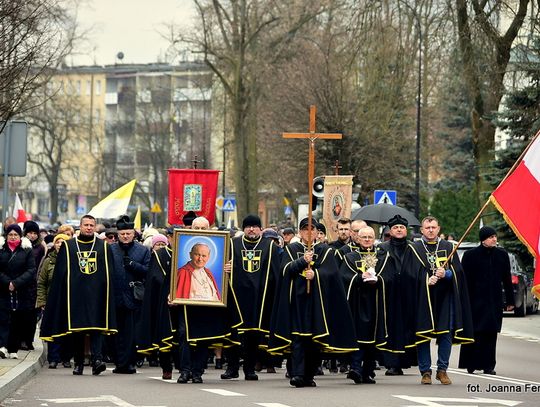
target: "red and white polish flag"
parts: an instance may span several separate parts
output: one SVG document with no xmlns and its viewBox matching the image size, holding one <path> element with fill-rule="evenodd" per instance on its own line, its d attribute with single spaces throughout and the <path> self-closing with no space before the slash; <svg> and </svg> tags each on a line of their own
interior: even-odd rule
<svg viewBox="0 0 540 407">
<path fill-rule="evenodd" d="M 492 194 L 490 199 L 502 214 L 509 225 L 537 260 L 534 281 L 533 293 L 540 299 L 540 266 L 539 262 L 540 248 L 540 136 L 531 145 L 522 160 L 511 174 L 498 187 Z"/>
<path fill-rule="evenodd" d="M 18 193 L 16 193 L 14 206 L 12 216 L 16 218 L 17 219 L 17 223 L 24 223 L 27 219 L 26 213 L 23 207 L 20 199 Z"/>
</svg>

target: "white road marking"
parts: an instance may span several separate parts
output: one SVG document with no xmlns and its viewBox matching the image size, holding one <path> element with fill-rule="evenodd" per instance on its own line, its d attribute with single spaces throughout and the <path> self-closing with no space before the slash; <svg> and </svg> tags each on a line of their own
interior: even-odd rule
<svg viewBox="0 0 540 407">
<path fill-rule="evenodd" d="M 422 405 L 431 407 L 456 406 L 446 403 L 461 403 L 467 406 L 467 404 L 474 406 L 478 404 L 488 404 L 492 405 L 515 406 L 523 403 L 520 401 L 498 399 L 480 398 L 458 398 L 430 397 L 399 395 L 394 395 L 392 396 L 413 402 L 418 404 L 405 407 L 417 407 Z"/>
<path fill-rule="evenodd" d="M 245 394 L 239 393 L 234 392 L 222 389 L 201 389 L 201 390 L 212 393 L 224 396 L 246 396 Z"/>
<path fill-rule="evenodd" d="M 153 377 L 149 377 L 150 379 L 157 380 L 164 383 L 173 384 L 177 384 L 176 380 L 170 379 L 172 380 L 165 380 L 160 376 L 155 376 Z"/>
<path fill-rule="evenodd" d="M 144 406 L 140 406 L 134 405 L 113 395 L 102 395 L 97 397 L 77 398 L 68 398 L 46 399 L 39 399 L 48 403 L 61 404 L 88 403 L 106 402 L 111 403 L 116 406 L 123 407 L 167 407 L 162 405 Z M 99 407 L 98 405 L 93 407 Z"/>
<path fill-rule="evenodd" d="M 255 404 L 264 407 L 291 407 L 289 406 L 284 404 L 278 403 L 253 403 Z"/>
</svg>

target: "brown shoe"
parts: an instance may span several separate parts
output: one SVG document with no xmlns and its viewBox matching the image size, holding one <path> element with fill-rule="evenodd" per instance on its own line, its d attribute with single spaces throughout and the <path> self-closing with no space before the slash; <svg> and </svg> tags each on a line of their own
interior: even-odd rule
<svg viewBox="0 0 540 407">
<path fill-rule="evenodd" d="M 162 375 L 162 379 L 165 380 L 171 380 L 172 378 L 172 372 L 167 371 L 163 371 Z"/>
<path fill-rule="evenodd" d="M 447 371 L 439 370 L 441 371 L 437 371 L 436 378 L 438 380 L 444 385 L 448 385 L 452 384 L 452 382 L 448 376 L 446 372 Z"/>
<path fill-rule="evenodd" d="M 421 384 L 427 385 L 431 385 L 432 383 L 432 373 L 431 371 L 427 371 L 423 373 L 422 372 Z"/>
</svg>

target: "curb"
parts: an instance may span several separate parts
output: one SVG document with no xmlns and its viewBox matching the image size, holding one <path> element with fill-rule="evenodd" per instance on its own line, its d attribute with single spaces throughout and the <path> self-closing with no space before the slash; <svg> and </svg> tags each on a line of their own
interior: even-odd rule
<svg viewBox="0 0 540 407">
<path fill-rule="evenodd" d="M 31 379 L 41 369 L 45 362 L 46 358 L 46 354 L 42 340 L 36 337 L 34 343 L 35 350 L 29 352 L 24 359 L 10 369 L 4 375 L 0 376 L 0 401 L 2 401 L 12 394 Z"/>
</svg>

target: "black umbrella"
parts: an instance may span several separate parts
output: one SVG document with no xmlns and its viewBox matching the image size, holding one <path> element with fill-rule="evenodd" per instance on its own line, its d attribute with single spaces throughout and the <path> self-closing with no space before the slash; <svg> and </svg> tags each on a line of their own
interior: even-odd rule
<svg viewBox="0 0 540 407">
<path fill-rule="evenodd" d="M 420 226 L 419 220 L 410 212 L 406 209 L 399 206 L 381 203 L 382 204 L 373 204 L 364 206 L 353 213 L 352 220 L 363 220 L 367 222 L 371 222 L 386 225 L 390 219 L 396 215 L 400 215 L 408 221 L 409 226 Z"/>
</svg>

